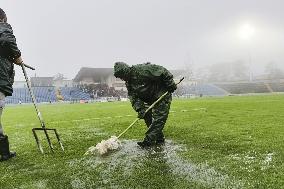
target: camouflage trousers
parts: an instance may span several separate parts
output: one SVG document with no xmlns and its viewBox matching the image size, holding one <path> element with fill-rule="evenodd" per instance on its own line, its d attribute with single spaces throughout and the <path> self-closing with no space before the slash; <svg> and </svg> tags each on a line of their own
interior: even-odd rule
<svg viewBox="0 0 284 189">
<path fill-rule="evenodd" d="M 172 99 L 172 95 L 170 94 L 166 96 L 159 102 L 159 103 L 154 106 L 152 110 L 151 110 L 144 116 L 144 120 L 148 128 L 147 132 L 144 134 L 146 135 L 144 140 L 149 142 L 152 143 L 156 142 L 158 140 L 163 140 L 164 138 L 163 129 L 166 123 L 168 116 Z M 150 104 L 146 104 L 146 108 L 150 106 Z"/>
</svg>

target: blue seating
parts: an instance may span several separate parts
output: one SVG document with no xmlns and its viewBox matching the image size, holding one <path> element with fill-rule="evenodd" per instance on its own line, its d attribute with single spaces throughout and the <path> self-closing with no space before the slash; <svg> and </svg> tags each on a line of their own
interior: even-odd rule
<svg viewBox="0 0 284 189">
<path fill-rule="evenodd" d="M 36 99 L 38 103 L 47 102 L 56 102 L 57 100 L 55 87 L 33 87 L 32 89 Z M 91 99 L 89 94 L 88 94 L 84 92 L 78 88 L 72 87 L 64 87 L 60 89 L 61 91 L 61 95 L 63 96 L 64 100 L 64 101 L 77 100 L 87 100 Z M 19 102 L 24 103 L 31 103 L 32 101 L 29 92 L 27 88 L 14 88 L 13 95 L 6 98 L 6 103 L 9 104 L 18 104 Z"/>
<path fill-rule="evenodd" d="M 32 89 L 36 99 L 38 103 L 43 102 L 50 102 L 48 101 L 54 102 L 56 101 L 55 90 L 54 92 L 54 87 L 33 87 Z M 20 102 L 23 103 L 30 103 L 32 102 L 31 99 L 29 92 L 27 88 L 14 88 L 13 91 L 13 95 L 6 98 L 6 103 L 11 104 L 16 104 Z"/>
<path fill-rule="evenodd" d="M 75 87 L 62 87 L 61 89 L 60 87 L 61 93 L 62 97 L 63 95 L 64 101 L 81 100 L 90 100 L 91 98 L 89 94 L 84 92 L 80 89 Z"/>
</svg>

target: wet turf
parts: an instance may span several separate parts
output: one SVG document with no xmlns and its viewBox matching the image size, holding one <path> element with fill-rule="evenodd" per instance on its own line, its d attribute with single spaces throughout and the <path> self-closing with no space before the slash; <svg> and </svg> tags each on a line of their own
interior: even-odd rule
<svg viewBox="0 0 284 189">
<path fill-rule="evenodd" d="M 10 161 L 1 163 L 0 170 L 0 188 L 156 188 L 280 188 L 284 186 L 284 150 L 284 96 L 276 95 L 274 96 L 255 96 L 195 99 L 189 100 L 174 100 L 168 122 L 165 129 L 167 140 L 165 145 L 147 150 L 143 150 L 136 146 L 136 141 L 142 139 L 145 128 L 143 122 L 138 122 L 123 138 L 123 145 L 120 150 L 103 157 L 97 156 L 82 156 L 89 147 L 96 144 L 102 140 L 118 134 L 122 131 L 135 119 L 135 115 L 128 102 L 85 104 L 40 105 L 40 108 L 48 126 L 57 128 L 63 140 L 66 150 L 65 154 L 59 150 L 54 154 L 49 153 L 46 143 L 41 135 L 42 140 L 45 144 L 46 155 L 42 155 L 38 152 L 31 132 L 31 128 L 40 126 L 31 105 L 15 106 L 10 106 L 6 108 L 3 118 L 4 129 L 10 138 L 11 148 L 17 151 L 18 157 Z"/>
</svg>

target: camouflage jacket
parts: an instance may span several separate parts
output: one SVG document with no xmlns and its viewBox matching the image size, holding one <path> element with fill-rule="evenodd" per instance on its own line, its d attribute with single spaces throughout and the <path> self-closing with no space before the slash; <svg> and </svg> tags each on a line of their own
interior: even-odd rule
<svg viewBox="0 0 284 189">
<path fill-rule="evenodd" d="M 176 85 L 173 79 L 173 75 L 165 68 L 161 66 L 153 64 L 148 63 L 142 64 L 135 65 L 131 67 L 130 77 L 128 81 L 126 81 L 126 85 L 128 92 L 129 98 L 131 102 L 133 107 L 136 111 L 140 111 L 141 109 L 145 108 L 144 102 L 148 103 L 152 103 L 156 100 L 163 94 L 168 91 L 173 91 L 176 89 Z"/>
<path fill-rule="evenodd" d="M 21 53 L 17 46 L 15 36 L 13 35 L 13 31 L 11 26 L 7 23 L 0 23 L 0 91 L 6 95 L 7 96 L 11 96 L 13 91 L 12 87 L 14 80 L 14 66 L 13 61 L 22 55 L 21 54 Z"/>
</svg>

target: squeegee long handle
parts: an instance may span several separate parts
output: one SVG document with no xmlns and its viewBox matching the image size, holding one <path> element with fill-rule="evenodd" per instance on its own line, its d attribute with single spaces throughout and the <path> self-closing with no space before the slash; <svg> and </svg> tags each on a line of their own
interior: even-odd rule
<svg viewBox="0 0 284 189">
<path fill-rule="evenodd" d="M 157 100 L 148 108 L 146 109 L 148 110 L 146 110 L 144 115 L 154 107 L 157 103 L 161 101 L 161 99 L 162 99 L 169 93 L 167 92 L 165 93 Z M 116 138 L 119 138 L 129 130 L 136 122 L 140 120 L 140 118 L 136 118 L 131 124 L 132 125 L 130 125 Z"/>
<path fill-rule="evenodd" d="M 131 123 L 132 124 L 128 126 L 117 138 L 119 138 L 129 130 L 136 122 L 140 120 L 141 119 L 137 118 Z"/>
<path fill-rule="evenodd" d="M 146 109 L 148 110 L 146 110 L 144 115 L 148 112 L 158 103 L 167 95 L 168 95 L 169 92 L 167 90 L 167 92 L 163 94 L 163 95 L 159 97 L 160 98 L 156 100 L 151 106 Z M 117 138 L 119 138 L 129 130 L 136 122 L 140 120 L 140 118 L 136 118 L 132 123 L 132 124 L 127 127 Z M 183 81 L 184 80 L 184 76 L 183 79 L 182 77 L 178 83 L 175 84 L 177 85 Z"/>
<path fill-rule="evenodd" d="M 158 99 L 146 110 L 144 115 L 149 111 L 158 103 L 167 95 L 170 93 L 168 91 L 161 96 L 160 97 L 159 99 Z M 184 77 L 180 79 L 178 83 L 176 83 L 176 85 L 180 84 L 184 79 Z"/>
<path fill-rule="evenodd" d="M 169 93 L 167 92 L 165 93 L 157 100 L 148 108 L 146 109 L 148 110 L 146 110 L 144 115 L 149 111 L 159 102 Z M 119 138 L 129 130 L 136 122 L 140 120 L 140 118 L 136 118 L 131 124 L 132 125 L 130 125 L 116 138 Z"/>
</svg>

